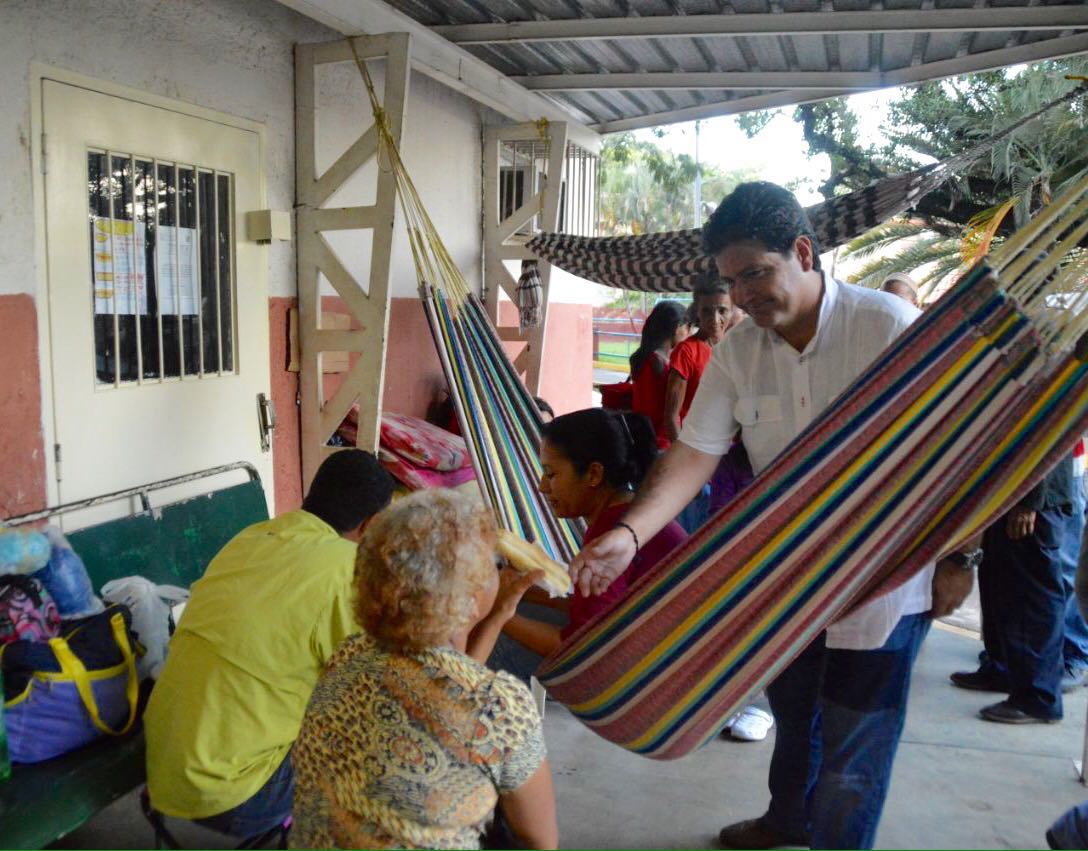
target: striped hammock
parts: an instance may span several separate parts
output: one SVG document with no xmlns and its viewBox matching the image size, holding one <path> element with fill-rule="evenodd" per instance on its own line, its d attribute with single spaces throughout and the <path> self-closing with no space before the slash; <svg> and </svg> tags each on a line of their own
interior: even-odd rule
<svg viewBox="0 0 1088 851">
<path fill-rule="evenodd" d="M 1088 364 L 1070 351 L 1088 325 L 1084 262 L 1062 265 L 1061 258 L 1088 234 L 1088 178 L 1002 247 L 1001 254 L 974 268 L 907 331 L 734 501 L 633 587 L 620 604 L 582 628 L 545 662 L 537 675 L 548 690 L 596 733 L 629 749 L 658 759 L 683 756 L 718 734 L 731 714 L 776 677 L 828 624 L 860 602 L 904 582 L 941 553 L 962 542 L 1000 516 L 1070 449 L 1088 425 Z M 1052 293 L 1067 292 L 1076 284 L 1082 290 L 1072 307 L 1053 307 Z"/>
<path fill-rule="evenodd" d="M 588 281 L 632 291 L 675 293 L 691 291 L 699 280 L 713 271 L 712 260 L 703 251 L 701 229 L 617 237 L 586 237 L 543 232 L 527 242 L 527 248 L 539 258 Z M 1085 86 L 1079 83 L 1067 93 L 967 150 L 945 161 L 928 165 L 912 172 L 887 177 L 859 190 L 813 205 L 806 210 L 821 250 L 826 251 L 846 243 L 876 226 L 912 208 L 924 196 L 958 174 L 1002 140 L 1049 110 L 1084 94 Z"/>
<path fill-rule="evenodd" d="M 537 486 L 542 472 L 538 456 L 542 422 L 537 406 L 509 360 L 479 298 L 470 289 L 439 236 L 404 165 L 389 129 L 369 73 L 350 39 L 348 40 L 370 100 L 379 139 L 379 161 L 387 162 L 396 182 L 398 201 L 405 218 L 421 299 L 458 419 L 483 496 L 494 513 L 499 526 L 541 546 L 551 559 L 567 564 L 578 551 L 583 525 L 557 518 Z"/>
<path fill-rule="evenodd" d="M 738 497 L 632 588 L 621 603 L 579 629 L 537 672 L 549 691 L 595 732 L 620 745 L 653 758 L 679 758 L 716 735 L 732 712 L 777 675 L 829 623 L 868 597 L 891 589 L 1001 515 L 1067 452 L 1088 425 L 1088 349 L 1071 351 L 1088 328 L 1085 264 L 1076 249 L 1088 233 L 1087 177 L 966 276 L 912 326 Z M 541 543 L 557 559 L 567 559 L 577 547 L 577 529 L 556 519 L 536 490 L 540 418 L 484 314 L 440 240 L 391 138 L 364 64 L 356 57 L 374 109 L 382 152 L 396 180 L 427 316 L 481 484 L 501 526 Z M 1052 293 L 1079 292 L 1073 299 L 1052 299 Z"/>
</svg>

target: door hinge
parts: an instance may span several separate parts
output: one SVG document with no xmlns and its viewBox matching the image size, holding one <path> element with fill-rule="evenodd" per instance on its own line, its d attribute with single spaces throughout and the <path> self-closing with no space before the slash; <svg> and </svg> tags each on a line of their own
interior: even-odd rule
<svg viewBox="0 0 1088 851">
<path fill-rule="evenodd" d="M 41 172 L 43 175 L 47 175 L 47 141 L 46 132 L 41 132 L 41 148 L 40 152 Z"/>
<path fill-rule="evenodd" d="M 62 451 L 60 443 L 54 443 L 55 478 L 59 482 L 62 478 L 61 472 L 62 470 Z"/>
</svg>

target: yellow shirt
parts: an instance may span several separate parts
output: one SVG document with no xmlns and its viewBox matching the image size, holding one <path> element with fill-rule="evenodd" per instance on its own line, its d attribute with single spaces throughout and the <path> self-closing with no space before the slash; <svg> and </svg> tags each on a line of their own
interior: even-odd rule
<svg viewBox="0 0 1088 851">
<path fill-rule="evenodd" d="M 148 788 L 155 808 L 170 816 L 197 820 L 225 812 L 253 797 L 275 772 L 295 741 L 309 698 L 329 657 L 344 638 L 358 631 L 352 611 L 352 579 L 356 547 L 315 515 L 300 510 L 248 527 L 226 544 L 192 588 L 192 595 L 174 635 L 162 674 L 153 691 L 144 719 L 147 743 Z"/>
</svg>

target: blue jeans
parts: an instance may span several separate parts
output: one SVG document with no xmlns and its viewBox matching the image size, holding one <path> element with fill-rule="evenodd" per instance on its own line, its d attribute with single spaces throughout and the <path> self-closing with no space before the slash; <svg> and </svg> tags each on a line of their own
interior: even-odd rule
<svg viewBox="0 0 1088 851">
<path fill-rule="evenodd" d="M 1064 667 L 1063 652 L 1067 598 L 1063 578 L 1064 570 L 1060 552 L 1072 516 L 1068 508 L 1050 508 L 1037 510 L 1034 534 L 1015 540 L 1008 538 L 1005 518 L 1001 518 L 987 529 L 983 538 L 984 559 L 979 574 L 979 582 L 986 656 L 982 666 L 1005 676 L 1011 705 L 1036 717 L 1058 719 L 1062 717 L 1061 681 Z"/>
<path fill-rule="evenodd" d="M 1062 580 L 1066 596 L 1064 624 L 1063 653 L 1064 666 L 1073 671 L 1088 667 L 1088 625 L 1081 613 L 1074 590 L 1082 539 L 1085 527 L 1085 502 L 1084 479 L 1078 476 L 1074 481 L 1074 499 L 1072 515 L 1067 522 L 1066 532 L 1060 548 L 1060 555 L 1062 566 Z"/>
<path fill-rule="evenodd" d="M 281 826 L 291 814 L 293 800 L 294 780 L 290 754 L 288 754 L 272 776 L 256 794 L 241 804 L 221 814 L 197 820 L 199 824 L 222 833 L 239 837 L 252 837 Z"/>
<path fill-rule="evenodd" d="M 1053 847 L 1063 849 L 1081 849 L 1088 848 L 1088 800 L 1078 805 L 1069 809 L 1052 824 L 1049 830 L 1050 835 L 1053 839 Z"/>
<path fill-rule="evenodd" d="M 769 777 L 771 801 L 765 820 L 783 833 L 799 840 L 807 836 L 810 848 L 872 848 L 890 781 L 891 770 L 905 718 L 912 666 L 931 623 L 928 613 L 903 616 L 881 649 L 865 651 L 827 649 L 823 633 L 766 689 L 777 727 Z"/>
<path fill-rule="evenodd" d="M 709 518 L 711 513 L 710 506 L 711 493 L 710 484 L 707 482 L 676 518 L 680 526 L 690 535 L 695 533 Z"/>
</svg>

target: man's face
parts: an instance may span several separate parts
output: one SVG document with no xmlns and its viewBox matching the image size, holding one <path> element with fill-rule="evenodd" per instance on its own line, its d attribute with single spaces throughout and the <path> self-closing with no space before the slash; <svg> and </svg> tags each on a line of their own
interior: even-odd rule
<svg viewBox="0 0 1088 851">
<path fill-rule="evenodd" d="M 695 311 L 699 328 L 704 337 L 715 342 L 719 341 L 731 325 L 732 319 L 733 304 L 729 295 L 725 294 L 697 295 L 695 301 Z"/>
<path fill-rule="evenodd" d="M 715 263 L 722 278 L 729 284 L 733 302 L 750 316 L 758 326 L 775 330 L 791 327 L 799 320 L 804 309 L 801 291 L 804 274 L 812 269 L 812 245 L 806 237 L 799 237 L 786 255 L 770 250 L 761 242 L 750 240 L 730 244 L 715 256 Z"/>
</svg>

